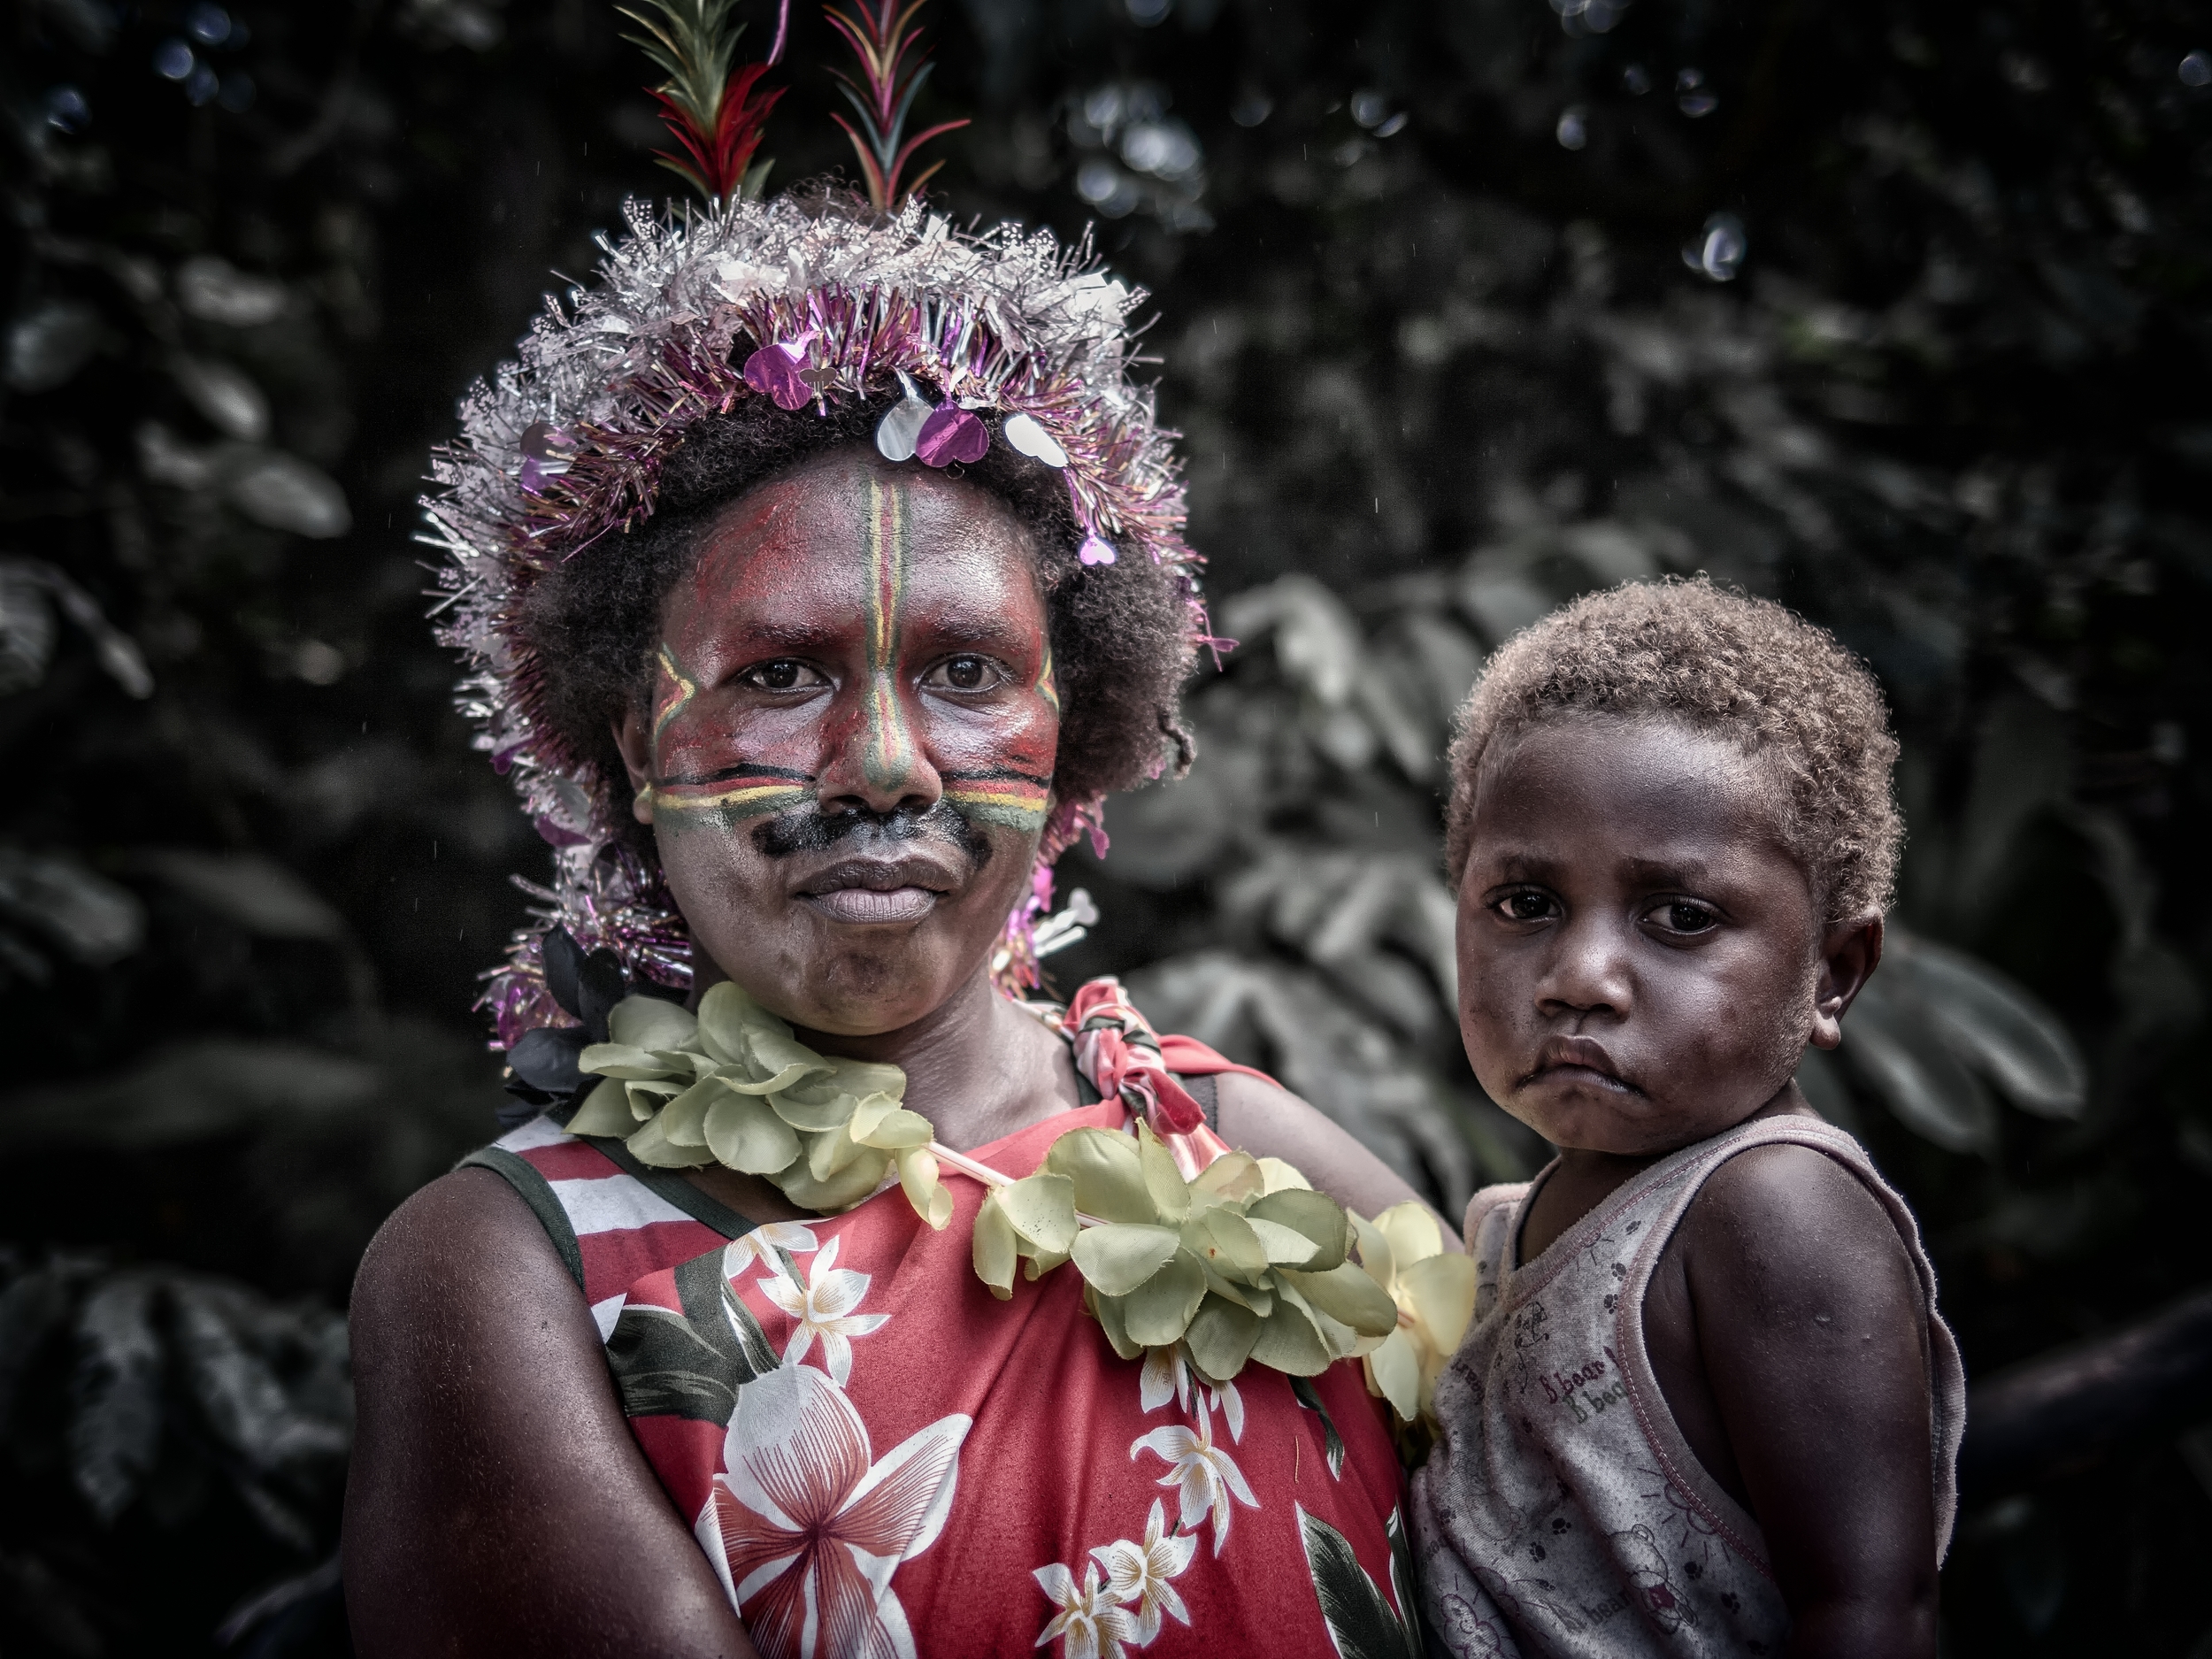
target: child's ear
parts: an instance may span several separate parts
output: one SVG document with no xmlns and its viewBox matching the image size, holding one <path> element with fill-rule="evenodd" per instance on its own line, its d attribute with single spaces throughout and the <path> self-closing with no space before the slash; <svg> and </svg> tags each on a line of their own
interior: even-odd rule
<svg viewBox="0 0 2212 1659">
<path fill-rule="evenodd" d="M 1841 1018 L 1879 963 L 1883 946 L 1885 922 L 1882 911 L 1872 910 L 1830 926 L 1824 931 L 1809 1042 L 1824 1049 L 1837 1048 L 1842 1039 Z"/>
<path fill-rule="evenodd" d="M 634 703 L 620 719 L 611 723 L 611 732 L 635 795 L 632 812 L 640 823 L 650 825 L 653 821 L 649 788 L 651 775 L 652 747 L 644 710 Z"/>
</svg>

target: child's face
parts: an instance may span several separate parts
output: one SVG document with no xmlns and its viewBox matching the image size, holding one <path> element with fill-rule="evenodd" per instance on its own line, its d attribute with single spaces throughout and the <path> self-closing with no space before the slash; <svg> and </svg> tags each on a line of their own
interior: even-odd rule
<svg viewBox="0 0 2212 1659">
<path fill-rule="evenodd" d="M 1742 1121 L 1788 1085 L 1827 1002 L 1821 922 L 1805 872 L 1781 843 L 1782 794 L 1766 768 L 1727 743 L 1669 720 L 1575 720 L 1539 726 L 1514 738 L 1482 774 L 1457 916 L 1460 1023 L 1466 1048 L 1482 1087 L 1509 1111 L 1559 1147 L 1639 1156 L 1663 1153 Z"/>
</svg>

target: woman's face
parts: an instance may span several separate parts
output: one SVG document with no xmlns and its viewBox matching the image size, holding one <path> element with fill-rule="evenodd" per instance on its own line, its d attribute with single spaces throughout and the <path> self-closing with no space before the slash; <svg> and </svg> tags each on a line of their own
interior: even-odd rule
<svg viewBox="0 0 2212 1659">
<path fill-rule="evenodd" d="M 664 872 L 698 948 L 758 1002 L 798 1025 L 818 1032 L 863 1036 L 898 1029 L 934 1010 L 979 972 L 1027 879 L 1048 812 L 1060 719 L 1043 603 L 1026 530 L 999 499 L 972 484 L 844 449 L 757 488 L 726 508 L 704 535 L 696 565 L 663 603 L 650 712 L 633 713 L 617 731 L 642 822 L 653 825 Z"/>
</svg>

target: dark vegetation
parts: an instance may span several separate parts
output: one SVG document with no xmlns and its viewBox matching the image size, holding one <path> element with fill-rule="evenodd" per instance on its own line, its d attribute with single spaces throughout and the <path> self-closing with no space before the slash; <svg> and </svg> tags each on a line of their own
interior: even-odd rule
<svg viewBox="0 0 2212 1659">
<path fill-rule="evenodd" d="M 1157 1017 L 1272 1065 L 1447 1198 L 1531 1169 L 1541 1150 L 1478 1097 L 1455 1052 L 1436 788 L 1448 711 L 1502 636 L 1571 594 L 1637 573 L 1701 568 L 1799 605 L 1875 664 L 1906 741 L 1902 942 L 1809 1091 L 1864 1135 L 1924 1217 L 1972 1372 L 1996 1383 L 1944 1593 L 1949 1653 L 2212 1652 L 2200 1572 L 2212 1534 L 2212 1406 L 2201 1299 L 2212 1125 L 2199 1058 L 2212 911 L 2205 871 L 2212 442 L 2212 13 L 2180 2 L 1484 0 L 1328 7 L 1282 0 L 947 0 L 926 112 L 973 114 L 936 182 L 953 211 L 1099 226 L 1102 250 L 1156 292 L 1165 406 L 1188 434 L 1196 543 L 1236 653 L 1191 703 L 1206 754 L 1189 782 L 1117 803 L 1107 863 L 1069 862 L 1105 916 L 1057 972 L 1128 972 Z M 357 1250 L 391 1203 L 490 1133 L 497 1071 L 466 1009 L 543 855 L 452 713 L 409 535 L 426 452 L 559 272 L 583 275 L 625 193 L 663 190 L 643 67 L 597 0 L 349 0 L 311 7 L 10 0 L 0 68 L 9 149 L 0 448 L 0 1647 L 13 1654 L 199 1653 L 234 1612 L 234 1652 L 341 1651 L 327 1573 L 349 1416 L 339 1310 Z M 828 117 L 827 27 L 802 5 L 766 147 L 781 182 L 851 160 Z"/>
</svg>

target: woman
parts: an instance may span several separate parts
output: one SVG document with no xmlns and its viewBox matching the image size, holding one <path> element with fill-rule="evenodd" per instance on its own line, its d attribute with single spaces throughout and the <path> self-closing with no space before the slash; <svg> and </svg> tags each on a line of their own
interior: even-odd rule
<svg viewBox="0 0 2212 1659">
<path fill-rule="evenodd" d="M 1099 820 L 1102 795 L 1190 760 L 1176 696 L 1203 634 L 1170 442 L 1123 366 L 1131 293 L 1013 228 L 968 239 L 926 214 L 788 197 L 659 224 L 640 218 L 572 314 L 538 326 L 515 366 L 472 394 L 433 511 L 452 554 L 453 640 L 473 656 L 465 696 L 558 857 L 546 931 L 524 936 L 492 992 L 528 1121 L 398 1211 L 364 1261 L 353 1310 L 360 1419 L 344 1543 L 349 1602 L 363 1653 L 968 1654 L 1033 1648 L 1330 1654 L 1355 1626 L 1409 1653 L 1394 1552 L 1401 1480 L 1385 1418 L 1350 1363 L 1353 1331 L 1317 1309 L 1343 1249 L 1227 1220 L 1268 1245 L 1263 1281 L 1205 1256 L 1204 1209 L 1237 1180 L 1239 1214 L 1311 1215 L 1288 1171 L 1222 1158 L 1229 1145 L 1286 1162 L 1362 1216 L 1412 1198 L 1402 1181 L 1307 1104 L 1192 1042 L 1155 1037 L 1107 981 L 1060 1011 L 1022 1001 L 1054 856 Z M 1123 1283 L 1017 1198 L 1109 1190 L 1086 1156 L 1141 1169 L 1159 1212 L 1085 1217 L 1169 1254 Z"/>
</svg>

